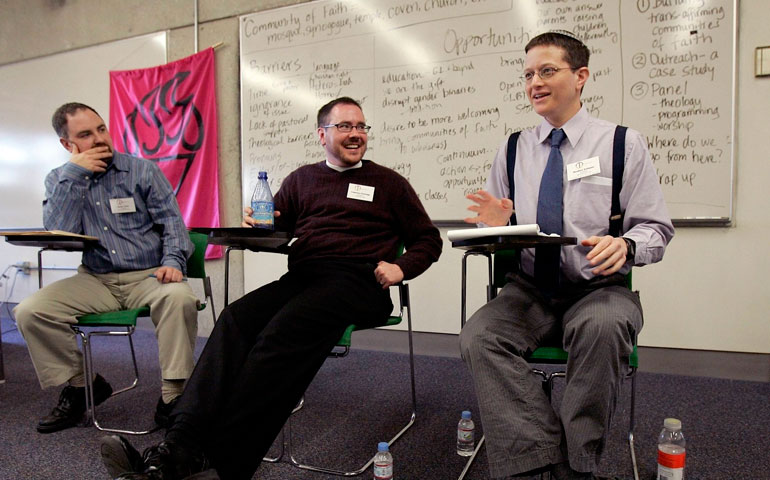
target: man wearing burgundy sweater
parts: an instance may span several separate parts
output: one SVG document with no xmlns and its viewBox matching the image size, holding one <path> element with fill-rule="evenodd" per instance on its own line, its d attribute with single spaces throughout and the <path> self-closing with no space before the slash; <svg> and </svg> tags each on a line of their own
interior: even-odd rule
<svg viewBox="0 0 770 480">
<path fill-rule="evenodd" d="M 383 324 L 393 309 L 387 287 L 419 275 L 438 259 L 443 242 L 408 181 L 392 170 L 363 159 L 369 127 L 358 102 L 343 96 L 322 107 L 318 113 L 318 136 L 326 154 L 326 161 L 301 167 L 286 177 L 274 199 L 277 229 L 292 232 L 297 239 L 291 246 L 288 259 L 289 272 L 276 281 L 259 288 L 224 309 L 172 416 L 173 420 L 164 441 L 140 454 L 123 438 L 115 435 L 102 438 L 102 458 L 111 476 L 123 479 L 180 479 L 193 475 L 197 478 L 249 479 L 330 351 L 350 324 L 371 327 Z M 252 226 L 251 210 L 246 207 L 243 226 Z M 403 243 L 407 252 L 398 258 L 399 244 Z"/>
</svg>

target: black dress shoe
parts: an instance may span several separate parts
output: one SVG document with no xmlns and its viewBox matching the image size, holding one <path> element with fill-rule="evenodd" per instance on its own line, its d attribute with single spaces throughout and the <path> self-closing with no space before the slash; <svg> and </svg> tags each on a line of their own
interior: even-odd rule
<svg viewBox="0 0 770 480">
<path fill-rule="evenodd" d="M 141 472 L 145 470 L 145 466 L 141 454 L 123 437 L 119 435 L 109 435 L 101 438 L 100 445 L 100 450 L 102 461 L 112 479 L 126 473 L 137 472 Z"/>
<path fill-rule="evenodd" d="M 50 414 L 42 418 L 37 425 L 37 431 L 41 433 L 51 433 L 75 426 L 81 419 L 86 409 L 86 391 L 85 387 L 79 387 L 67 386 L 61 392 L 57 406 L 52 410 Z M 96 405 L 100 404 L 112 395 L 112 387 L 101 375 L 97 374 L 93 382 L 94 390 L 94 401 Z"/>
<path fill-rule="evenodd" d="M 209 470 L 210 466 L 204 454 L 191 452 L 172 441 L 164 441 L 157 445 L 149 448 L 144 452 L 142 460 L 145 468 L 144 472 L 128 473 L 118 476 L 116 480 L 181 480 Z"/>
<path fill-rule="evenodd" d="M 168 403 L 163 403 L 163 397 L 159 398 L 154 416 L 155 423 L 160 427 L 166 429 L 170 428 L 171 422 L 170 415 L 173 409 L 179 401 L 180 396 L 178 396 Z"/>
</svg>

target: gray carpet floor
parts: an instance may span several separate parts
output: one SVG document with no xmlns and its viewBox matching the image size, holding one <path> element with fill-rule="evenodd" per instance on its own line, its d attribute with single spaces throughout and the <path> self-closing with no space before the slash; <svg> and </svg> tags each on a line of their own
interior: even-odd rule
<svg viewBox="0 0 770 480">
<path fill-rule="evenodd" d="M 770 436 L 770 384 L 764 383 L 656 374 L 638 373 L 636 447 L 642 480 L 655 479 L 657 435 L 666 416 L 680 417 L 688 443 L 686 479 L 770 479 L 770 459 L 766 444 Z M 306 405 L 292 420 L 294 455 L 301 461 L 355 469 L 375 453 L 377 442 L 389 439 L 409 418 L 408 357 L 402 354 L 355 350 L 345 359 L 329 359 L 306 394 Z M 7 382 L 0 385 L 0 480 L 23 479 L 108 479 L 98 455 L 100 432 L 91 426 L 81 426 L 45 436 L 35 432 L 36 421 L 56 404 L 60 389 L 40 390 L 23 341 L 9 320 L 2 319 L 3 345 Z M 478 410 L 468 371 L 458 358 L 419 356 L 415 359 L 418 400 L 417 423 L 392 448 L 397 479 L 456 479 L 466 460 L 455 453 L 455 431 L 462 409 Z M 138 331 L 135 335 L 143 384 L 133 391 L 110 399 L 98 409 L 104 424 L 140 428 L 152 425 L 152 413 L 159 394 L 157 345 L 151 332 Z M 628 425 L 630 383 L 626 381 L 599 473 L 633 479 L 626 440 Z M 97 368 L 115 387 L 128 381 L 130 372 L 125 339 L 101 339 L 95 349 Z M 340 477 L 301 471 L 285 463 L 261 465 L 254 478 L 269 480 L 288 479 L 331 479 Z M 467 480 L 489 479 L 485 451 L 469 471 Z M 141 449 L 162 439 L 161 432 L 131 439 Z M 558 403 L 563 383 L 558 380 L 553 402 Z M 373 478 L 371 469 L 356 478 Z M 477 436 L 484 431 L 477 416 Z M 199 339 L 199 351 L 205 339 Z"/>
</svg>

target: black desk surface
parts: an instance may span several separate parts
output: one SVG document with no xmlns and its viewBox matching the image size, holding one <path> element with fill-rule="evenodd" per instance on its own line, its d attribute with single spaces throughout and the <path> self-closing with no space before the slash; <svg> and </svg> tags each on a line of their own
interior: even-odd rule
<svg viewBox="0 0 770 480">
<path fill-rule="evenodd" d="M 257 228 L 241 227 L 233 227 L 231 228 L 192 228 L 191 231 L 207 235 L 210 244 L 241 248 L 256 251 L 263 251 L 285 253 L 288 251 L 288 244 L 293 238 L 290 233 Z"/>
<path fill-rule="evenodd" d="M 456 241 L 452 242 L 452 247 L 467 250 L 486 251 L 493 252 L 499 250 L 505 250 L 517 248 L 531 248 L 541 246 L 550 246 L 575 245 L 577 241 L 576 237 L 556 237 L 532 235 L 498 235 L 496 236 L 488 236 Z"/>
</svg>

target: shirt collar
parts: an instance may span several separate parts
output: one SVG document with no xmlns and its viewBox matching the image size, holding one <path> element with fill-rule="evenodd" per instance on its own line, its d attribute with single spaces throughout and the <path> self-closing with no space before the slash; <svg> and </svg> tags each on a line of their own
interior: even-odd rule
<svg viewBox="0 0 770 480">
<path fill-rule="evenodd" d="M 364 165 L 362 161 L 360 161 L 356 164 L 352 166 L 347 167 L 343 167 L 335 165 L 326 160 L 326 165 L 330 168 L 336 171 L 341 172 L 342 172 L 353 169 L 360 168 Z"/>
<path fill-rule="evenodd" d="M 564 130 L 567 136 L 567 139 L 573 147 L 576 145 L 585 131 L 592 117 L 588 113 L 584 105 L 578 112 L 560 128 Z M 555 127 L 549 123 L 545 118 L 538 127 L 538 139 L 539 143 L 545 142 L 548 138 L 551 132 Z"/>
<path fill-rule="evenodd" d="M 105 175 L 111 170 L 128 172 L 130 169 L 130 160 L 128 159 L 128 155 L 118 152 L 113 152 L 113 156 L 112 160 L 104 172 L 101 172 L 93 174 L 93 178 L 98 179 L 102 178 Z"/>
<path fill-rule="evenodd" d="M 129 155 L 119 152 L 114 152 L 112 161 L 110 167 L 115 169 L 119 171 L 130 171 L 130 161 L 127 157 Z"/>
</svg>

